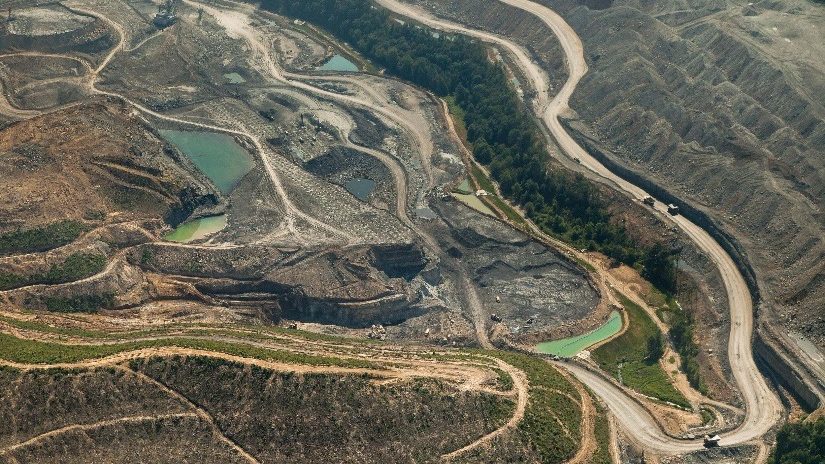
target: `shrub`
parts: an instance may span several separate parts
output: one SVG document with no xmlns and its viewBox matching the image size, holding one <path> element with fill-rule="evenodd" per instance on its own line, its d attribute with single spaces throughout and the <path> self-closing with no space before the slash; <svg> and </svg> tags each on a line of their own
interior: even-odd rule
<svg viewBox="0 0 825 464">
<path fill-rule="evenodd" d="M 43 227 L 26 230 L 20 230 L 2 235 L 0 235 L 0 253 L 8 254 L 13 253 L 24 253 L 45 251 L 62 246 L 73 241 L 82 233 L 87 230 L 85 225 L 76 221 L 61 221 Z"/>
</svg>

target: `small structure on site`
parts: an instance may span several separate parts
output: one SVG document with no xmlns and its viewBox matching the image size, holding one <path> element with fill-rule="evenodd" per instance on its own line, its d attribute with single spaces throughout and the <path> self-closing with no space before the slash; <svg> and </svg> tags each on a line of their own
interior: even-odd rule
<svg viewBox="0 0 825 464">
<path fill-rule="evenodd" d="M 178 4 L 178 0 L 167 0 L 159 6 L 158 11 L 152 23 L 159 29 L 163 29 L 172 25 L 178 20 L 176 13 Z"/>
<path fill-rule="evenodd" d="M 718 435 L 711 436 L 707 434 L 704 438 L 704 446 L 708 448 L 714 447 L 718 447 L 721 440 L 721 437 Z"/>
</svg>

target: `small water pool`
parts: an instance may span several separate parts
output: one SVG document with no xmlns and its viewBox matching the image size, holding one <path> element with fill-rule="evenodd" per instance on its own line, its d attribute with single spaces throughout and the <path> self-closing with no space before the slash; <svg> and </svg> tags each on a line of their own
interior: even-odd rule
<svg viewBox="0 0 825 464">
<path fill-rule="evenodd" d="M 359 70 L 358 66 L 346 58 L 339 54 L 335 54 L 335 55 L 317 69 L 323 71 L 355 72 L 358 72 Z"/>
<path fill-rule="evenodd" d="M 233 73 L 228 73 L 223 75 L 224 78 L 231 84 L 242 84 L 246 82 L 246 79 L 242 77 L 239 73 L 235 72 L 231 72 Z"/>
<path fill-rule="evenodd" d="M 452 196 L 458 200 L 471 208 L 477 211 L 489 216 L 495 217 L 495 213 L 484 203 L 477 197 L 473 194 L 468 194 L 452 193 Z"/>
<path fill-rule="evenodd" d="M 197 219 L 183 223 L 173 231 L 164 236 L 164 240 L 182 243 L 188 243 L 193 241 L 202 239 L 225 228 L 227 224 L 227 219 L 226 215 L 218 215 Z"/>
<path fill-rule="evenodd" d="M 376 184 L 374 180 L 360 178 L 356 178 L 345 182 L 345 188 L 358 199 L 365 202 L 368 201 L 369 196 L 375 188 Z"/>
<path fill-rule="evenodd" d="M 541 353 L 550 354 L 565 357 L 572 357 L 587 348 L 616 334 L 622 329 L 622 319 L 621 314 L 617 311 L 612 311 L 608 320 L 601 326 L 585 334 L 568 338 L 540 343 L 536 346 L 536 350 Z"/>
<path fill-rule="evenodd" d="M 254 161 L 251 155 L 231 137 L 225 134 L 210 132 L 167 130 L 160 130 L 161 135 L 174 145 L 190 159 L 215 185 L 224 194 L 230 193 L 240 181 L 254 166 Z"/>
<path fill-rule="evenodd" d="M 458 193 L 463 194 L 471 194 L 475 192 L 472 190 L 472 186 L 469 179 L 465 179 L 456 187 L 455 191 Z"/>
</svg>

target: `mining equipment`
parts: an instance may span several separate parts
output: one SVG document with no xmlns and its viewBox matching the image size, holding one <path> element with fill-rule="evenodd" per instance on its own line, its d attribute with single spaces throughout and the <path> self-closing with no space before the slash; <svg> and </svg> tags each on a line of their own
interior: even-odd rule
<svg viewBox="0 0 825 464">
<path fill-rule="evenodd" d="M 674 216 L 678 215 L 680 211 L 679 207 L 673 204 L 668 204 L 667 208 L 667 212 L 671 215 Z"/>
<path fill-rule="evenodd" d="M 152 23 L 159 29 L 163 29 L 172 25 L 178 20 L 176 13 L 179 0 L 167 0 L 159 6 L 158 11 Z"/>
<path fill-rule="evenodd" d="M 645 196 L 643 200 L 642 200 L 644 204 L 650 206 L 654 206 L 655 204 L 655 200 L 653 197 L 649 196 Z"/>
</svg>

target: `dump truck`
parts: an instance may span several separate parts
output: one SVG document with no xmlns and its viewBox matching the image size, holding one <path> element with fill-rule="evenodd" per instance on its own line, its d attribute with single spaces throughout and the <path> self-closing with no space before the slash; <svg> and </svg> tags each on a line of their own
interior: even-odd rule
<svg viewBox="0 0 825 464">
<path fill-rule="evenodd" d="M 705 448 L 718 447 L 719 443 L 721 439 L 722 438 L 718 435 L 711 436 L 709 435 L 705 435 L 704 440 L 703 439 Z"/>
<path fill-rule="evenodd" d="M 667 211 L 670 215 L 675 216 L 679 214 L 680 210 L 679 206 L 672 204 L 668 204 L 667 207 Z"/>
</svg>

